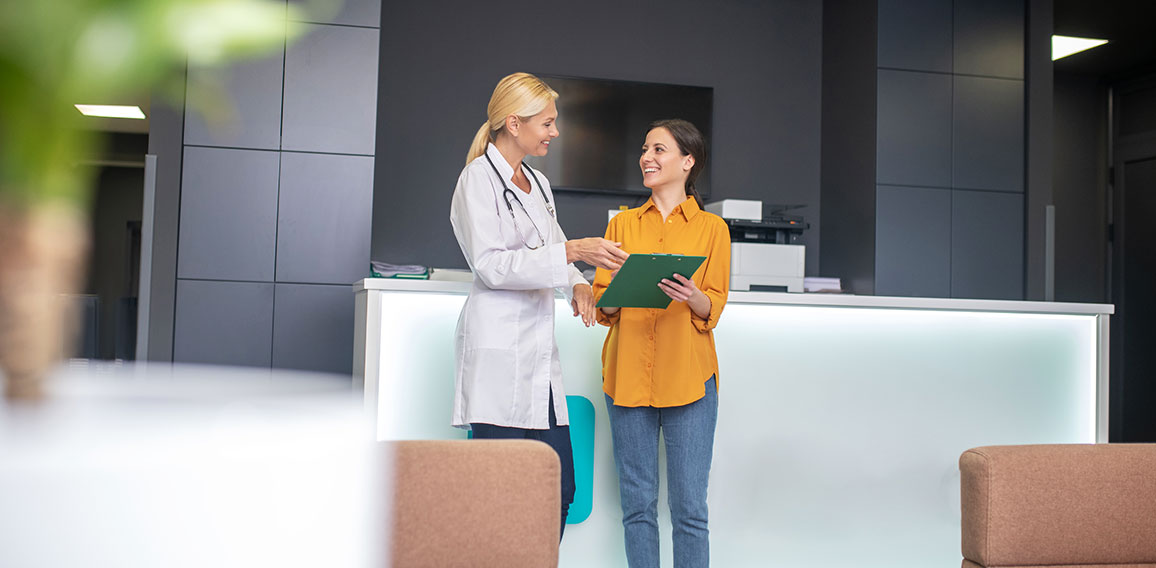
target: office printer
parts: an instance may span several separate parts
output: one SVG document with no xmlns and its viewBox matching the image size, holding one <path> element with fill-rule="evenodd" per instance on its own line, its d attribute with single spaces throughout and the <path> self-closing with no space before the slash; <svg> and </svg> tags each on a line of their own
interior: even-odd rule
<svg viewBox="0 0 1156 568">
<path fill-rule="evenodd" d="M 788 211 L 802 206 L 770 206 L 768 214 L 764 217 L 761 201 L 729 199 L 705 204 L 706 210 L 722 217 L 729 225 L 731 240 L 731 289 L 745 291 L 776 291 L 803 292 L 805 246 L 798 243 L 803 231 L 810 227 L 801 216 L 788 214 Z"/>
</svg>

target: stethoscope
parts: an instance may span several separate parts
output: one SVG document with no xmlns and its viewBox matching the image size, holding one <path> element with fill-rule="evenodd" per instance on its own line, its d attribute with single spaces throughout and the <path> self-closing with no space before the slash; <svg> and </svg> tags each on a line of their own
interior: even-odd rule
<svg viewBox="0 0 1156 568">
<path fill-rule="evenodd" d="M 515 192 L 507 186 L 505 180 L 488 154 L 483 154 L 504 186 L 503 197 L 514 223 L 515 230 L 528 248 L 533 250 L 545 245 L 545 241 L 541 232 L 521 201 Z M 539 238 L 541 244 L 532 246 L 525 240 L 517 224 L 511 197 L 517 203 L 531 223 Z M 520 164 L 532 177 L 542 196 L 546 208 L 552 218 L 556 218 L 555 211 L 539 179 L 532 169 L 524 161 Z"/>
</svg>

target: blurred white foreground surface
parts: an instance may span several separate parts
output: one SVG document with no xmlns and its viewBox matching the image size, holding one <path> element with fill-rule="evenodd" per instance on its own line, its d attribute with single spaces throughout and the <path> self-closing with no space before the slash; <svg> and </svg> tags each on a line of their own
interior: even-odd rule
<svg viewBox="0 0 1156 568">
<path fill-rule="evenodd" d="M 31 406 L 0 403 L 0 567 L 68 567 L 85 566 L 152 567 L 377 567 L 385 546 L 382 469 L 369 427 L 364 424 L 359 396 L 353 395 L 348 377 L 253 369 L 148 364 L 134 367 L 65 369 L 51 380 L 47 402 Z"/>
</svg>

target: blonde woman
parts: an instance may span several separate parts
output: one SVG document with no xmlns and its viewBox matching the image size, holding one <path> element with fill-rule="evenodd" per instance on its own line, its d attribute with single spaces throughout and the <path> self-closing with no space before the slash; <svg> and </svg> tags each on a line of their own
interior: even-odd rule
<svg viewBox="0 0 1156 568">
<path fill-rule="evenodd" d="M 554 332 L 554 289 L 561 289 L 570 300 L 573 311 L 589 328 L 596 320 L 592 289 L 572 263 L 579 260 L 607 270 L 616 270 L 628 255 L 615 243 L 599 237 L 567 240 L 556 219 L 555 204 L 547 177 L 522 162 L 527 155 L 544 156 L 557 135 L 557 93 L 535 76 L 518 72 L 502 79 L 494 90 L 487 109 L 488 119 L 477 132 L 453 195 L 450 218 L 457 241 L 474 275 L 473 285 L 459 318 L 456 335 L 456 369 L 453 426 L 472 429 L 474 438 L 523 438 L 541 440 L 555 449 L 562 463 L 561 535 L 574 493 L 574 474 L 566 402 Z"/>
</svg>

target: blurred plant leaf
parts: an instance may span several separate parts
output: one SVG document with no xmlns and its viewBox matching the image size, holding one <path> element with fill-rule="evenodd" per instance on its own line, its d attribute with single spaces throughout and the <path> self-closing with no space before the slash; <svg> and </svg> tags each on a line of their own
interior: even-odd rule
<svg viewBox="0 0 1156 568">
<path fill-rule="evenodd" d="M 275 0 L 31 0 L 7 2 L 0 17 L 0 199 L 28 204 L 47 199 L 81 200 L 87 195 L 89 168 L 72 167 L 77 159 L 88 154 L 98 142 L 97 135 L 80 127 L 82 115 L 72 106 L 77 103 L 102 104 L 134 91 L 173 92 L 172 84 L 180 81 L 185 65 L 217 65 L 238 58 L 257 55 L 280 46 L 300 33 L 300 7 Z"/>
</svg>

